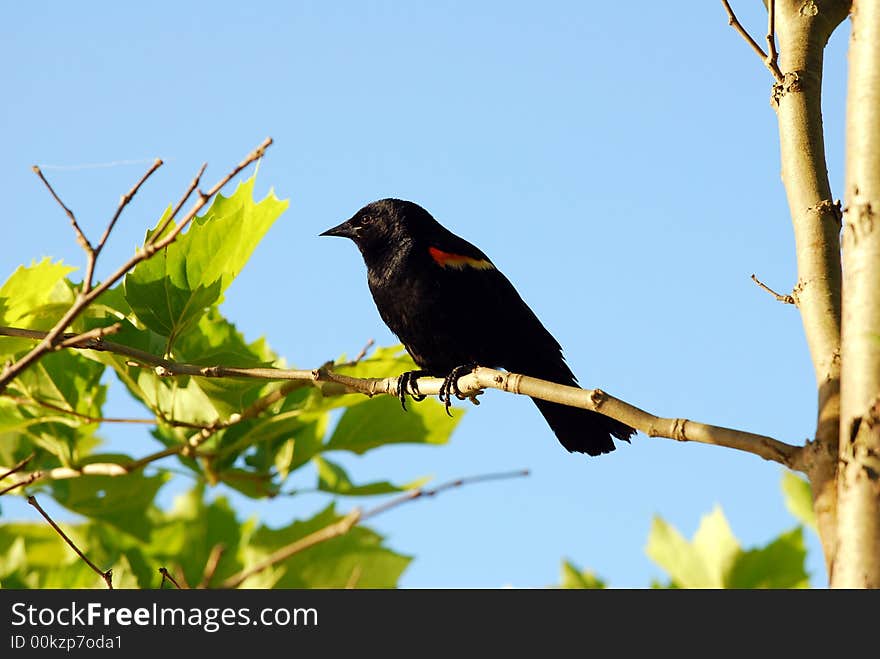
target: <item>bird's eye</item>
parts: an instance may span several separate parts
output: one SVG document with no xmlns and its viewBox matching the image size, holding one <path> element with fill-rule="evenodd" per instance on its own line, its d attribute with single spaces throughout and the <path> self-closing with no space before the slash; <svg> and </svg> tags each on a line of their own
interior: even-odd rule
<svg viewBox="0 0 880 659">
<path fill-rule="evenodd" d="M 360 224 L 363 226 L 369 225 L 373 220 L 373 217 L 370 215 L 365 215 L 360 218 Z"/>
</svg>

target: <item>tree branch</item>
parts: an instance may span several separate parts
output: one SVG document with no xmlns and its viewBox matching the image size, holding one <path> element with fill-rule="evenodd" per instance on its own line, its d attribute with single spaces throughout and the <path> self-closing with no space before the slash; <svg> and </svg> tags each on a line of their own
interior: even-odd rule
<svg viewBox="0 0 880 659">
<path fill-rule="evenodd" d="M 77 242 L 88 255 L 93 254 L 93 249 L 90 243 L 80 227 L 72 210 L 65 205 L 43 174 L 39 166 L 34 165 L 31 170 L 39 177 L 55 200 L 61 207 L 69 219 L 76 236 Z"/>
<path fill-rule="evenodd" d="M 825 47 L 832 33 L 848 14 L 850 0 L 811 0 L 808 13 L 802 0 L 775 0 L 775 25 L 784 76 L 773 88 L 772 101 L 778 120 L 782 180 L 785 188 L 795 239 L 798 279 L 794 291 L 815 375 L 817 388 L 817 417 L 814 443 L 809 447 L 806 473 L 811 483 L 819 533 L 828 569 L 836 552 L 838 452 L 840 409 L 842 281 L 840 234 L 841 216 L 839 205 L 834 200 L 827 171 L 821 97 Z"/>
<path fill-rule="evenodd" d="M 528 469 L 520 471 L 481 475 L 456 479 L 431 489 L 419 488 L 362 513 L 359 509 L 355 509 L 337 521 L 289 544 L 273 553 L 265 559 L 250 567 L 226 579 L 219 587 L 223 588 L 236 588 L 249 578 L 303 551 L 323 542 L 346 534 L 356 525 L 364 520 L 381 514 L 406 503 L 424 497 L 432 497 L 444 491 L 473 483 L 529 476 Z"/>
<path fill-rule="evenodd" d="M 755 274 L 751 274 L 751 279 L 762 289 L 771 295 L 778 301 L 786 304 L 797 305 L 796 300 L 792 294 L 784 295 L 780 294 L 770 288 L 757 278 Z"/>
<path fill-rule="evenodd" d="M 838 494 L 837 551 L 831 572 L 831 586 L 835 588 L 880 588 L 880 338 L 880 290 L 876 284 L 880 275 L 880 231 L 877 224 L 880 207 L 880 102 L 880 3 L 876 0 L 854 0 L 852 8 L 852 29 L 850 39 L 847 93 L 845 204 L 843 243 L 843 301 L 841 399 Z"/>
<path fill-rule="evenodd" d="M 77 412 L 48 402 L 33 398 L 27 398 L 2 394 L 0 397 L 19 405 L 38 407 L 54 411 L 81 419 L 86 422 L 98 424 L 103 423 L 116 423 L 133 424 L 156 425 L 159 423 L 156 419 L 134 418 L 95 417 Z M 0 477 L 1 481 L 10 474 L 5 474 Z"/>
<path fill-rule="evenodd" d="M 496 389 L 599 412 L 618 420 L 650 436 L 725 446 L 750 453 L 800 471 L 805 469 L 802 447 L 787 444 L 770 437 L 680 418 L 662 418 L 620 400 L 598 389 L 590 390 L 563 385 L 526 376 L 481 367 L 459 379 L 459 387 L 464 397 L 474 400 L 486 388 Z M 152 367 L 158 375 L 165 377 L 184 375 L 207 377 L 229 377 L 291 381 L 282 391 L 275 391 L 253 405 L 251 415 L 257 415 L 281 397 L 302 386 L 315 386 L 328 396 L 356 393 L 372 396 L 381 394 L 397 396 L 398 378 L 356 378 L 333 372 L 326 366 L 311 370 L 207 366 L 175 362 L 138 350 L 106 341 L 90 342 L 72 347 L 107 351 L 130 357 Z M 419 393 L 427 395 L 438 394 L 443 383 L 442 378 L 419 378 L 418 383 Z M 44 332 L 0 327 L 0 335 L 40 338 Z M 172 447 L 147 458 L 147 462 L 183 451 L 183 448 Z M 224 426 L 201 430 L 212 434 Z M 204 440 L 190 439 L 197 446 Z M 144 466 L 138 461 L 129 467 Z"/>
<path fill-rule="evenodd" d="M 35 453 L 31 453 L 28 457 L 24 458 L 6 471 L 0 474 L 0 481 L 1 481 L 23 469 L 35 456 Z"/>
<path fill-rule="evenodd" d="M 766 38 L 768 49 L 765 64 L 773 73 L 777 81 L 781 81 L 781 72 L 778 66 L 778 54 L 775 39 L 775 10 L 776 4 L 775 0 L 767 0 L 768 20 L 768 28 Z"/>
<path fill-rule="evenodd" d="M 776 62 L 775 42 L 772 40 L 774 17 L 774 8 L 769 9 L 770 17 L 770 30 L 767 36 L 768 42 L 771 47 L 771 54 L 769 55 L 764 51 L 739 22 L 732 8 L 727 0 L 721 0 L 728 16 L 728 22 L 746 42 L 757 54 L 776 80 L 781 83 L 784 78 Z M 773 5 L 773 0 L 770 0 L 770 4 Z"/>
<path fill-rule="evenodd" d="M 172 242 L 206 204 L 233 178 L 251 163 L 261 158 L 265 151 L 272 143 L 272 139 L 268 138 L 254 150 L 206 193 L 199 192 L 199 197 L 178 225 L 163 238 L 150 241 L 99 285 L 89 289 L 84 281 L 83 288 L 70 308 L 40 342 L 28 353 L 13 364 L 5 366 L 0 376 L 0 393 L 2 393 L 11 381 L 20 373 L 55 348 L 58 338 L 73 321 L 101 294 L 112 286 L 137 264 L 148 259 Z M 184 202 L 191 193 L 191 189 L 184 197 Z M 87 240 L 88 249 L 92 249 Z"/>
<path fill-rule="evenodd" d="M 112 580 L 112 569 L 108 569 L 107 571 L 103 571 L 94 564 L 60 528 L 43 509 L 39 504 L 34 496 L 27 496 L 27 502 L 37 510 L 46 520 L 50 525 L 61 537 L 89 567 L 104 580 L 108 589 L 113 589 Z"/>
</svg>

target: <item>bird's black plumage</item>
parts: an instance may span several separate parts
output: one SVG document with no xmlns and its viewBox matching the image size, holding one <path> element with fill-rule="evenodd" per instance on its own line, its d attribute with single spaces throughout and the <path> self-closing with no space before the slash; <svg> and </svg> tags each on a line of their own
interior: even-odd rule
<svg viewBox="0 0 880 659">
<path fill-rule="evenodd" d="M 459 366 L 473 364 L 495 367 L 567 385 L 578 385 L 575 377 L 565 362 L 560 346 L 522 299 L 513 286 L 480 249 L 444 228 L 424 209 L 412 202 L 385 198 L 365 206 L 345 222 L 321 234 L 351 238 L 359 248 L 367 267 L 369 287 L 383 321 L 400 339 L 417 365 L 427 374 L 443 378 Z M 533 399 L 561 443 L 569 451 L 598 455 L 615 449 L 612 437 L 628 441 L 634 429 L 599 413 Z"/>
</svg>

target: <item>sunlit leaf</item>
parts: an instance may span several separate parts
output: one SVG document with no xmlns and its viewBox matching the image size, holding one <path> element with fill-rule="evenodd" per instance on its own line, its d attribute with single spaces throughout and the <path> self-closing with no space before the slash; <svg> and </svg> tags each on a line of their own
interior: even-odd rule
<svg viewBox="0 0 880 659">
<path fill-rule="evenodd" d="M 272 192 L 259 203 L 253 201 L 254 176 L 240 184 L 231 197 L 217 196 L 206 213 L 196 219 L 173 243 L 150 259 L 141 262 L 124 279 L 125 298 L 141 322 L 149 329 L 167 338 L 169 351 L 178 335 L 202 316 L 207 308 L 221 301 L 223 293 L 245 264 L 259 241 L 281 213 L 286 209 L 288 202 L 278 200 Z"/>
<path fill-rule="evenodd" d="M 431 400 L 409 406 L 410 411 L 404 413 L 397 398 L 389 396 L 380 396 L 370 399 L 365 399 L 348 407 L 340 419 L 325 450 L 346 450 L 361 454 L 376 447 L 396 443 L 420 443 L 437 445 L 446 443 L 463 413 L 460 409 L 451 409 L 452 417 L 448 417 L 441 403 Z"/>
<path fill-rule="evenodd" d="M 802 523 L 815 531 L 817 527 L 813 503 L 812 491 L 809 482 L 787 470 L 783 475 L 781 484 L 787 509 Z"/>
<path fill-rule="evenodd" d="M 397 553 L 383 545 L 381 536 L 364 527 L 356 526 L 345 535 L 331 538 L 294 555 L 276 567 L 274 587 L 285 588 L 378 588 L 393 587 L 412 558 Z M 294 523 L 290 526 L 275 530 L 260 528 L 250 540 L 249 548 L 252 562 L 330 525 L 341 518 L 331 505 L 307 521 Z M 255 583 L 250 580 L 244 583 L 243 587 L 253 587 Z"/>
<path fill-rule="evenodd" d="M 53 481 L 50 486 L 54 499 L 67 508 L 90 519 L 103 521 L 142 540 L 147 540 L 150 530 L 150 523 L 144 512 L 151 506 L 159 489 L 170 478 L 165 474 L 146 476 L 141 472 L 135 472 L 122 476 L 85 475 L 76 478 Z M 96 455 L 91 457 L 92 461 L 125 464 L 132 459 L 118 455 Z"/>
<path fill-rule="evenodd" d="M 806 551 L 803 539 L 802 529 L 799 527 L 780 536 L 764 547 L 742 552 L 737 558 L 725 580 L 725 588 L 809 588 L 809 578 L 804 566 L 806 557 Z"/>
<path fill-rule="evenodd" d="M 341 495 L 358 496 L 378 495 L 402 492 L 419 487 L 428 481 L 428 478 L 423 478 L 401 486 L 397 486 L 387 481 L 382 481 L 359 485 L 353 483 L 344 469 L 339 465 L 319 456 L 315 456 L 312 460 L 318 471 L 318 482 L 317 489 L 328 492 Z"/>
<path fill-rule="evenodd" d="M 605 582 L 597 577 L 593 572 L 588 570 L 583 571 L 568 560 L 563 560 L 561 568 L 560 587 L 566 589 L 602 589 L 606 588 Z"/>
</svg>

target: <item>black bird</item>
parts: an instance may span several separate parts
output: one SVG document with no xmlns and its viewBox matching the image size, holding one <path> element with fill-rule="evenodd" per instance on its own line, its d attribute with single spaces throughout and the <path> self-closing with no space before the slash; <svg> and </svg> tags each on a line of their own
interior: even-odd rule
<svg viewBox="0 0 880 659">
<path fill-rule="evenodd" d="M 403 407 L 407 385 L 418 395 L 416 377 L 423 375 L 446 377 L 445 394 L 448 405 L 450 391 L 457 391 L 457 379 L 477 365 L 496 367 L 566 385 L 578 386 L 576 379 L 565 362 L 560 345 L 521 298 L 513 286 L 480 249 L 441 226 L 426 210 L 413 202 L 387 198 L 368 204 L 345 222 L 319 235 L 351 238 L 359 248 L 367 268 L 369 288 L 382 319 L 400 340 L 421 370 L 402 374 L 399 381 Z M 562 445 L 569 451 L 595 456 L 615 449 L 612 437 L 627 441 L 635 431 L 627 425 L 596 412 L 533 399 Z"/>
</svg>

